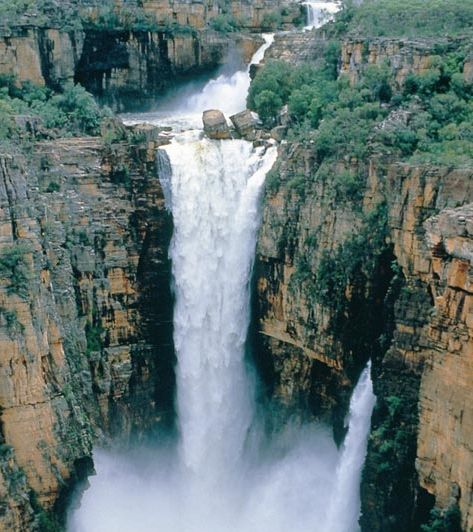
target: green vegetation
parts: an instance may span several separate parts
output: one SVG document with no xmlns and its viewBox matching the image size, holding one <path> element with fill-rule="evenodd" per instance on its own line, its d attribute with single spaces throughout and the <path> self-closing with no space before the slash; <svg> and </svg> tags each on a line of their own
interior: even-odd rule
<svg viewBox="0 0 473 532">
<path fill-rule="evenodd" d="M 315 281 L 309 285 L 310 295 L 313 300 L 331 309 L 333 314 L 331 326 L 332 330 L 341 330 L 348 316 L 350 304 L 350 300 L 346 295 L 347 287 L 363 287 L 367 281 L 375 277 L 381 255 L 386 251 L 387 217 L 385 204 L 380 204 L 377 209 L 373 211 L 365 217 L 363 225 L 360 230 L 348 238 L 331 253 L 327 251 L 323 254 L 315 274 Z"/>
<path fill-rule="evenodd" d="M 248 95 L 248 106 L 259 113 L 266 126 L 270 127 L 277 123 L 277 117 L 286 103 L 291 123 L 288 139 L 311 142 L 318 163 L 347 158 L 362 161 L 375 152 L 419 162 L 429 162 L 441 164 L 471 165 L 473 161 L 473 85 L 464 81 L 463 68 L 466 52 L 462 47 L 456 50 L 439 50 L 439 55 L 432 56 L 427 70 L 420 75 L 409 74 L 402 88 L 398 88 L 389 65 L 368 65 L 363 71 L 361 81 L 353 85 L 343 76 L 336 78 L 337 43 L 333 42 L 326 50 L 324 63 L 317 68 L 298 66 L 276 61 L 269 62 L 256 76 Z M 356 191 L 356 176 L 343 175 L 343 185 L 350 194 Z"/>
<path fill-rule="evenodd" d="M 210 27 L 216 31 L 224 33 L 239 31 L 243 25 L 242 21 L 237 20 L 232 14 L 223 13 L 218 15 L 210 21 Z"/>
<path fill-rule="evenodd" d="M 84 27 L 88 29 L 105 30 L 123 30 L 146 31 L 158 31 L 158 26 L 154 17 L 147 13 L 141 7 L 134 7 L 123 5 L 119 10 L 113 2 L 103 2 L 101 5 L 90 10 L 82 12 L 82 23 Z"/>
<path fill-rule="evenodd" d="M 56 93 L 47 88 L 25 83 L 20 87 L 16 85 L 14 77 L 9 76 L 0 76 L 0 140 L 13 139 L 25 134 L 36 138 L 56 136 L 74 136 L 86 134 L 94 135 L 99 134 L 101 119 L 110 113 L 106 110 L 101 110 L 91 95 L 82 86 L 67 82 L 62 92 Z M 23 116 L 28 117 L 25 121 L 26 127 L 21 128 L 16 117 Z"/>
<path fill-rule="evenodd" d="M 62 526 L 57 516 L 51 512 L 47 512 L 43 509 L 38 500 L 36 493 L 32 490 L 30 490 L 29 495 L 30 503 L 35 513 L 34 523 L 35 525 L 35 530 L 38 530 L 40 532 L 64 532 L 64 526 Z"/>
<path fill-rule="evenodd" d="M 461 524 L 461 513 L 457 504 L 455 504 L 443 511 L 435 508 L 431 511 L 431 519 L 428 525 L 421 525 L 421 532 L 461 532 L 462 529 Z"/>
<path fill-rule="evenodd" d="M 282 23 L 282 16 L 281 12 L 277 11 L 272 11 L 274 12 L 269 12 L 264 14 L 261 21 L 261 26 L 264 31 L 274 31 L 281 27 Z"/>
<path fill-rule="evenodd" d="M 29 283 L 31 279 L 31 273 L 27 256 L 32 253 L 29 245 L 24 243 L 16 243 L 0 251 L 0 277 L 7 280 L 7 291 L 11 294 L 16 294 L 25 299 L 29 296 Z"/>
<path fill-rule="evenodd" d="M 9 335 L 13 336 L 24 331 L 24 327 L 19 321 L 17 316 L 16 311 L 9 310 L 4 307 L 0 307 L 0 324 L 5 326 Z"/>
<path fill-rule="evenodd" d="M 381 416 L 382 420 L 381 424 L 371 433 L 370 438 L 373 444 L 373 459 L 377 465 L 377 471 L 379 475 L 390 474 L 393 478 L 398 474 L 397 469 L 404 463 L 410 461 L 410 455 L 415 452 L 414 427 L 416 426 L 415 411 L 410 403 L 401 397 L 392 395 L 385 398 L 381 397 L 378 402 L 376 415 Z"/>
<path fill-rule="evenodd" d="M 58 27 L 68 31 L 81 28 L 77 7 L 77 2 L 69 1 L 43 0 L 0 0 L 0 31 L 3 29 L 8 29 L 21 24 L 34 24 L 40 26 Z"/>
<path fill-rule="evenodd" d="M 102 337 L 104 330 L 100 325 L 94 325 L 90 323 L 87 323 L 85 329 L 86 338 L 87 342 L 87 348 L 86 352 L 89 357 L 93 352 L 101 351 L 103 345 L 103 341 Z"/>
<path fill-rule="evenodd" d="M 469 0 L 364 0 L 360 6 L 356 6 L 349 0 L 344 2 L 345 6 L 344 12 L 337 19 L 336 32 L 367 37 L 383 36 L 404 37 L 436 37 L 455 36 L 465 34 L 471 34 L 473 27 L 473 3 Z"/>
<path fill-rule="evenodd" d="M 50 182 L 46 190 L 47 193 L 59 192 L 61 187 L 60 188 L 60 184 L 56 182 Z"/>
</svg>

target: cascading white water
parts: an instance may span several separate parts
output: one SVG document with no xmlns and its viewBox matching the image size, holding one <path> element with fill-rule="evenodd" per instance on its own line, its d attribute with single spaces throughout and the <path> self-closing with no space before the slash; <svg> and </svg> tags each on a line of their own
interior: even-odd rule
<svg viewBox="0 0 473 532">
<path fill-rule="evenodd" d="M 243 140 L 217 141 L 205 139 L 199 129 L 178 134 L 171 144 L 160 149 L 159 169 L 168 207 L 172 210 L 175 228 L 171 249 L 176 300 L 174 319 L 174 335 L 177 357 L 177 404 L 180 439 L 177 448 L 144 450 L 121 455 L 98 450 L 93 454 L 98 475 L 90 479 L 91 486 L 83 496 L 80 509 L 71 512 L 69 527 L 71 532 L 284 532 L 354 532 L 359 508 L 359 476 L 364 457 L 371 413 L 365 400 L 370 370 L 365 370 L 356 388 L 351 402 L 348 434 L 341 452 L 337 450 L 329 431 L 321 426 L 293 426 L 289 423 L 285 431 L 258 445 L 264 439 L 253 412 L 253 388 L 245 368 L 244 349 L 249 317 L 249 286 L 258 222 L 258 200 L 265 176 L 276 157 L 276 147 L 258 148 Z M 193 100 L 199 115 L 205 107 L 221 107 L 228 112 L 241 111 L 249 84 L 249 75 L 247 70 L 230 77 L 221 77 L 207 85 Z M 188 104 L 181 103 L 173 112 L 178 131 L 191 125 Z M 337 511 L 346 528 L 335 529 Z M 166 118 L 168 110 L 154 119 Z M 264 49 L 252 61 L 259 61 Z"/>
<path fill-rule="evenodd" d="M 254 250 L 258 217 L 257 210 L 259 194 L 266 173 L 274 163 L 277 154 L 276 147 L 254 150 L 251 143 L 244 141 L 219 142 L 197 138 L 193 133 L 180 135 L 170 146 L 165 148 L 172 166 L 172 210 L 175 228 L 171 251 L 176 293 L 176 304 L 174 314 L 174 335 L 177 358 L 178 417 L 181 429 L 183 461 L 195 472 L 207 477 L 216 472 L 228 471 L 239 460 L 252 417 L 252 393 L 249 387 L 244 364 L 244 350 L 249 312 L 249 278 Z"/>
<path fill-rule="evenodd" d="M 124 115 L 125 120 L 129 125 L 144 122 L 159 125 L 171 125 L 175 131 L 201 128 L 202 112 L 208 109 L 219 109 L 228 117 L 246 108 L 246 99 L 251 82 L 250 73 L 251 65 L 260 63 L 264 56 L 266 50 L 270 47 L 274 40 L 274 34 L 262 34 L 264 43 L 253 56 L 247 68 L 230 74 L 224 73 L 207 82 L 203 88 L 195 93 L 189 94 L 188 88 L 184 87 L 175 94 L 168 98 L 162 103 L 157 111 L 147 113 L 131 114 Z"/>
<path fill-rule="evenodd" d="M 304 29 L 309 30 L 320 27 L 324 23 L 330 20 L 331 16 L 340 9 L 340 4 L 336 2 L 313 1 L 302 2 L 306 7 L 307 19 L 307 23 Z"/>
<path fill-rule="evenodd" d="M 358 530 L 358 522 L 360 506 L 360 494 L 359 490 L 362 470 L 366 454 L 371 416 L 376 401 L 371 378 L 371 362 L 369 362 L 360 377 L 351 399 L 349 413 L 348 432 L 343 443 L 341 457 L 336 472 L 335 490 L 331 499 L 326 529 L 331 532 L 353 532 Z"/>
</svg>

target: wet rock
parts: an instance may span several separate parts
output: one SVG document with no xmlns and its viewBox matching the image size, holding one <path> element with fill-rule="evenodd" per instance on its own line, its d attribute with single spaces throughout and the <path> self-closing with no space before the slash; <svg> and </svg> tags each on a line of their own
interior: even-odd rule
<svg viewBox="0 0 473 532">
<path fill-rule="evenodd" d="M 261 123 L 259 117 L 256 113 L 249 110 L 246 110 L 241 112 L 230 117 L 230 119 L 239 135 L 250 141 L 255 140 L 256 136 L 256 130 Z"/>
<path fill-rule="evenodd" d="M 209 138 L 218 140 L 231 139 L 231 134 L 225 117 L 221 111 L 217 110 L 208 110 L 203 112 L 203 116 L 204 132 Z"/>
<path fill-rule="evenodd" d="M 279 142 L 283 140 L 285 136 L 287 131 L 287 127 L 285 126 L 278 126 L 274 128 L 273 128 L 270 133 L 272 138 Z"/>
</svg>

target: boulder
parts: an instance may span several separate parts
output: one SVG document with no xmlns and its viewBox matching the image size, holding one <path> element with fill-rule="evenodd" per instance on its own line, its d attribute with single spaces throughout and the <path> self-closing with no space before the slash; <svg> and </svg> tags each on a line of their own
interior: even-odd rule
<svg viewBox="0 0 473 532">
<path fill-rule="evenodd" d="M 209 138 L 219 140 L 227 139 L 231 139 L 231 135 L 226 119 L 224 115 L 221 111 L 217 110 L 208 110 L 203 112 L 203 116 L 204 132 Z"/>
<path fill-rule="evenodd" d="M 287 131 L 287 127 L 285 126 L 278 126 L 274 128 L 273 128 L 270 133 L 272 138 L 279 142 L 283 140 L 285 138 Z"/>
<path fill-rule="evenodd" d="M 230 119 L 239 135 L 249 140 L 255 140 L 256 136 L 256 129 L 260 124 L 259 118 L 257 114 L 249 110 L 246 110 L 241 112 L 230 117 Z"/>
</svg>

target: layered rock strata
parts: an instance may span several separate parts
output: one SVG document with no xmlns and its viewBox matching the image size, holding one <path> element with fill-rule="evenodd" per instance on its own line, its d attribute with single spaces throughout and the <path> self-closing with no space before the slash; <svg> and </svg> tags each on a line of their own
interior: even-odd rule
<svg viewBox="0 0 473 532">
<path fill-rule="evenodd" d="M 473 197 L 473 170 L 406 164 L 373 155 L 368 161 L 337 161 L 320 173 L 311 146 L 287 141 L 280 146 L 279 164 L 268 179 L 255 268 L 254 351 L 270 396 L 282 418 L 295 411 L 305 412 L 334 424 L 336 438 L 343 437 L 343 420 L 353 384 L 367 358 L 372 357 L 375 392 L 378 396 L 362 485 L 362 530 L 418 530 L 434 504 L 443 509 L 459 504 L 464 530 L 471 528 L 472 500 L 471 395 L 467 382 L 471 382 L 472 342 L 469 305 L 472 261 L 470 228 Z M 409 72 L 422 73 L 438 51 L 424 43 L 382 39 L 378 42 L 346 41 L 341 48 L 340 71 L 349 75 L 354 83 L 367 64 L 390 64 L 396 73 L 396 82 L 401 85 Z M 320 292 L 321 279 L 336 276 L 337 271 L 327 271 L 327 264 L 361 264 L 352 271 L 352 282 L 327 294 Z M 356 200 L 346 195 L 332 178 L 346 170 L 362 177 Z M 297 42 L 312 38 L 315 51 L 321 44 L 321 35 L 294 37 Z M 286 51 L 291 34 L 280 37 Z M 284 51 L 280 58 L 298 62 Z M 271 55 L 277 59 L 277 40 Z M 468 75 L 467 60 L 464 76 Z"/>
<path fill-rule="evenodd" d="M 106 148 L 98 138 L 83 138 L 38 143 L 31 158 L 21 153 L 2 154 L 0 158 L 1 225 L 0 262 L 2 281 L 0 292 L 0 429 L 0 493 L 6 494 L 0 513 L 0 528 L 6 530 L 33 530 L 41 510 L 64 510 L 63 499 L 70 488 L 90 473 L 92 444 L 114 435 L 118 440 L 148 434 L 173 425 L 173 353 L 171 323 L 172 311 L 167 250 L 172 228 L 156 173 L 154 158 L 155 144 L 128 146 L 122 142 Z"/>
</svg>

